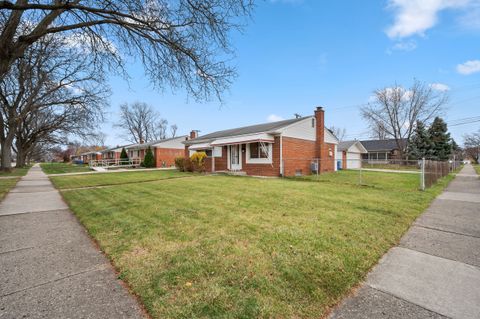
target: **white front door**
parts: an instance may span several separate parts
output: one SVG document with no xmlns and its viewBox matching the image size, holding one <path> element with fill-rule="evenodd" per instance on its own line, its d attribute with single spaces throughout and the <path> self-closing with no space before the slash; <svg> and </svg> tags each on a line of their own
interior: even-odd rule
<svg viewBox="0 0 480 319">
<path fill-rule="evenodd" d="M 241 160 L 240 145 L 231 145 L 230 147 L 230 151 L 229 155 L 230 159 L 230 170 L 241 170 L 242 166 Z"/>
</svg>

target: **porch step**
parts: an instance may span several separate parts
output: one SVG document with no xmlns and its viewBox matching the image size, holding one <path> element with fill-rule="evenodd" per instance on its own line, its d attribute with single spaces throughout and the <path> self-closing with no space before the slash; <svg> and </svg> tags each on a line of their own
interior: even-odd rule
<svg viewBox="0 0 480 319">
<path fill-rule="evenodd" d="M 228 172 L 225 173 L 229 175 L 240 176 L 245 176 L 247 175 L 245 171 L 230 171 Z"/>
</svg>

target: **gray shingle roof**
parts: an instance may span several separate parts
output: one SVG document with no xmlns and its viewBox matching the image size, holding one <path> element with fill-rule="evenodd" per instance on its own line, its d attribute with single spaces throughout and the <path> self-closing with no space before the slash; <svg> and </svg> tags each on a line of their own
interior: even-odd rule
<svg viewBox="0 0 480 319">
<path fill-rule="evenodd" d="M 184 135 L 186 136 L 176 136 L 176 137 L 159 140 L 152 141 L 143 143 L 132 144 L 126 147 L 126 149 L 131 149 L 129 150 L 136 149 L 141 149 L 146 148 L 149 146 L 155 145 L 156 144 L 165 142 L 176 139 L 182 138 L 186 138 L 188 136 Z"/>
<path fill-rule="evenodd" d="M 337 145 L 337 150 L 339 151 L 343 151 L 347 150 L 353 145 L 357 142 L 358 142 L 357 140 L 353 140 L 351 141 L 343 141 L 339 142 L 338 147 Z"/>
<path fill-rule="evenodd" d="M 389 151 L 393 150 L 398 149 L 398 147 L 395 139 L 386 139 L 384 140 L 368 140 L 360 141 L 367 150 L 368 152 L 375 151 Z M 403 139 L 401 143 L 405 144 L 405 140 Z"/>
<path fill-rule="evenodd" d="M 277 130 L 295 123 L 312 117 L 313 116 L 304 117 L 286 120 L 274 122 L 260 124 L 248 126 L 225 130 L 213 132 L 185 142 L 185 144 L 192 144 L 204 142 L 209 142 L 215 139 L 236 136 L 240 135 L 260 133 L 265 132 L 271 132 Z"/>
</svg>

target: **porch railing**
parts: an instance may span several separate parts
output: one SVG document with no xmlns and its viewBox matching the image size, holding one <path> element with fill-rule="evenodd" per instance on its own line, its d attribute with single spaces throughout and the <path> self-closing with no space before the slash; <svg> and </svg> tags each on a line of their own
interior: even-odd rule
<svg viewBox="0 0 480 319">
<path fill-rule="evenodd" d="M 140 166 L 141 162 L 141 158 L 136 158 L 132 159 L 127 159 L 129 160 L 121 159 L 109 159 L 93 160 L 89 161 L 89 167 L 93 168 L 94 167 L 112 168 L 123 167 L 136 167 Z"/>
</svg>

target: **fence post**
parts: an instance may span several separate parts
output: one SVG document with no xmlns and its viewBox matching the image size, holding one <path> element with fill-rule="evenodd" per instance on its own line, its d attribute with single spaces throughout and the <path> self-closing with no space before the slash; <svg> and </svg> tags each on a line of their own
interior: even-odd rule
<svg viewBox="0 0 480 319">
<path fill-rule="evenodd" d="M 362 176 L 362 168 L 360 165 L 359 172 L 359 184 L 360 186 L 363 185 Z"/>
<path fill-rule="evenodd" d="M 425 158 L 422 158 L 421 167 L 421 175 L 420 173 L 421 182 L 420 180 L 421 186 L 421 190 L 424 191 L 425 189 Z"/>
</svg>

